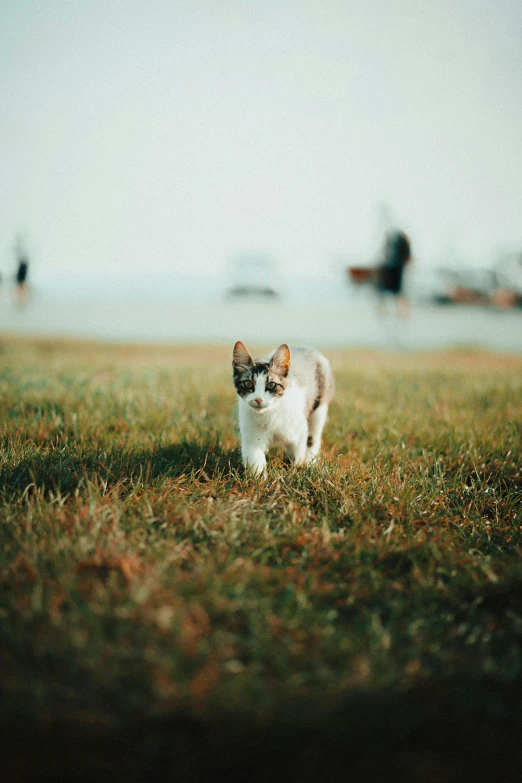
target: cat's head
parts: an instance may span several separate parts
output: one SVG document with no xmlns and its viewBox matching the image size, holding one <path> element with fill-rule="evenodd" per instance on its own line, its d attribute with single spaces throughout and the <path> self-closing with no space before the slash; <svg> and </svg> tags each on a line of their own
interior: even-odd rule
<svg viewBox="0 0 522 783">
<path fill-rule="evenodd" d="M 265 411 L 279 403 L 288 385 L 288 375 L 290 367 L 290 351 L 287 345 L 283 344 L 278 347 L 268 362 L 254 361 L 242 341 L 236 341 L 233 352 L 233 379 L 238 394 L 244 403 L 259 412 Z"/>
</svg>

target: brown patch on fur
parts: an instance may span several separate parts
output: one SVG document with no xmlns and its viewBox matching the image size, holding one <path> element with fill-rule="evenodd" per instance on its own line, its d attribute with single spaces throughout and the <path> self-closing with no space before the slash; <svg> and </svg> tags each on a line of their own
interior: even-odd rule
<svg viewBox="0 0 522 783">
<path fill-rule="evenodd" d="M 233 362 L 234 372 L 236 369 L 236 367 L 247 367 L 253 364 L 253 360 L 246 347 L 241 341 L 237 341 L 234 346 L 233 353 Z"/>
<path fill-rule="evenodd" d="M 316 395 L 312 406 L 311 413 L 315 411 L 319 406 L 324 399 L 325 385 L 325 379 L 324 375 L 323 368 L 320 362 L 316 360 L 315 367 Z"/>
<path fill-rule="evenodd" d="M 276 350 L 270 362 L 270 368 L 274 373 L 282 378 L 286 378 L 288 375 L 290 367 L 290 350 L 287 344 L 282 344 Z"/>
<path fill-rule="evenodd" d="M 275 390 L 269 392 L 274 396 L 282 396 L 284 393 L 288 385 L 288 375 L 283 376 L 275 372 L 271 365 L 268 369 L 268 372 L 266 384 L 273 382 L 277 384 Z"/>
</svg>

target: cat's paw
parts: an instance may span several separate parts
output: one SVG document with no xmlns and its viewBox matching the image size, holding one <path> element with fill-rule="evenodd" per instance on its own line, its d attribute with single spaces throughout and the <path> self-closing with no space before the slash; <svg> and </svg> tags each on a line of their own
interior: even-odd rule
<svg viewBox="0 0 522 783">
<path fill-rule="evenodd" d="M 244 465 L 246 471 L 254 477 L 262 477 L 266 472 L 266 462 L 257 461 L 255 462 L 245 462 Z"/>
<path fill-rule="evenodd" d="M 306 464 L 308 465 L 313 464 L 318 461 L 320 454 L 318 450 L 314 449 L 307 449 L 306 456 Z"/>
</svg>

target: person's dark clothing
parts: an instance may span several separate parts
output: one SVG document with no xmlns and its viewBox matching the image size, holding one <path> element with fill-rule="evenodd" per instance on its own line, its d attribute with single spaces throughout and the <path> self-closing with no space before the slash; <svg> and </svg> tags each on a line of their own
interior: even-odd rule
<svg viewBox="0 0 522 783">
<path fill-rule="evenodd" d="M 26 282 L 28 270 L 28 261 L 20 261 L 18 267 L 16 275 L 16 282 L 18 285 L 22 285 Z"/>
<path fill-rule="evenodd" d="M 405 234 L 398 232 L 389 237 L 386 244 L 385 259 L 378 272 L 378 287 L 381 291 L 399 294 L 402 288 L 402 284 L 403 270 L 411 255 L 410 243 Z"/>
</svg>

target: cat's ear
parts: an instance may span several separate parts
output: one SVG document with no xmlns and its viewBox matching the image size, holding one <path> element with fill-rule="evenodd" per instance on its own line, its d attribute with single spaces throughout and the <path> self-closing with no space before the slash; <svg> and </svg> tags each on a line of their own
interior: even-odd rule
<svg viewBox="0 0 522 783">
<path fill-rule="evenodd" d="M 241 341 L 237 341 L 234 346 L 233 353 L 233 364 L 234 370 L 240 366 L 245 367 L 253 366 L 254 362 L 247 349 Z"/>
<path fill-rule="evenodd" d="M 278 347 L 273 356 L 270 363 L 271 368 L 273 368 L 274 372 L 284 378 L 288 375 L 290 364 L 290 350 L 287 344 L 283 344 Z"/>
</svg>

